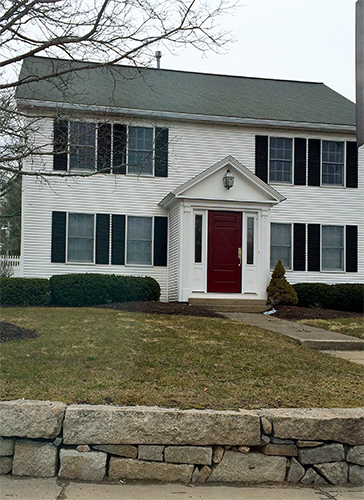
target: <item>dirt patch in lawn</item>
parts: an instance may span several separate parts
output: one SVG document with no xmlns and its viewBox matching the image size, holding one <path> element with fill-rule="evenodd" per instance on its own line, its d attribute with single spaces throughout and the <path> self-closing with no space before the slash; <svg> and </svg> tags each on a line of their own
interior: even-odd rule
<svg viewBox="0 0 364 500">
<path fill-rule="evenodd" d="M 208 309 L 198 306 L 194 306 L 184 302 L 169 302 L 171 303 L 152 301 L 147 301 L 143 302 L 139 301 L 140 302 L 125 302 L 94 306 L 92 307 L 105 308 L 123 311 L 153 314 L 178 315 L 183 315 L 199 317 L 205 317 L 214 318 L 218 317 L 222 319 L 222 315 Z"/>
<path fill-rule="evenodd" d="M 0 343 L 6 342 L 8 341 L 26 339 L 35 338 L 39 337 L 40 333 L 35 330 L 26 329 L 12 324 L 0 321 Z"/>
</svg>

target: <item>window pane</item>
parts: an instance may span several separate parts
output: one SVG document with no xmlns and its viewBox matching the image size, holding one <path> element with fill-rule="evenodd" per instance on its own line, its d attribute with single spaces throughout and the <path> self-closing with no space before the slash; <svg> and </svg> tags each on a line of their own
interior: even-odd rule
<svg viewBox="0 0 364 500">
<path fill-rule="evenodd" d="M 326 141 L 322 141 L 322 184 L 331 185 L 344 185 L 344 142 Z"/>
<path fill-rule="evenodd" d="M 195 262 L 197 263 L 201 263 L 202 261 L 202 215 L 196 215 L 195 218 Z"/>
<path fill-rule="evenodd" d="M 152 217 L 128 217 L 127 221 L 128 225 L 127 236 L 127 263 L 132 264 L 141 264 L 152 265 Z"/>
<path fill-rule="evenodd" d="M 270 137 L 270 153 L 269 176 L 270 182 L 283 182 L 292 183 L 292 139 L 286 138 L 278 138 Z"/>
<path fill-rule="evenodd" d="M 341 226 L 322 226 L 322 270 L 344 270 L 344 228 Z"/>
<path fill-rule="evenodd" d="M 291 257 L 292 253 L 291 248 L 291 224 L 287 224 L 271 223 L 271 253 L 270 264 L 271 268 L 274 268 L 280 259 L 285 269 L 291 269 Z"/>
<path fill-rule="evenodd" d="M 254 264 L 254 218 L 252 217 L 248 217 L 247 220 L 247 254 L 246 263 L 249 264 Z"/>
<path fill-rule="evenodd" d="M 153 129 L 145 127 L 129 127 L 128 159 L 128 169 L 129 173 L 146 174 L 153 174 Z"/>
<path fill-rule="evenodd" d="M 70 169 L 94 171 L 95 169 L 95 133 L 96 127 L 94 123 L 70 122 Z"/>
<path fill-rule="evenodd" d="M 94 236 L 94 216 L 91 214 L 69 214 L 68 221 L 68 261 L 73 262 L 93 262 Z"/>
</svg>

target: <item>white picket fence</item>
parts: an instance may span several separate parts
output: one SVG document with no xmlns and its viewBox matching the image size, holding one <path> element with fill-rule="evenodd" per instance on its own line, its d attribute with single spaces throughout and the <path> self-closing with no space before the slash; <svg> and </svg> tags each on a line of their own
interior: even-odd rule
<svg viewBox="0 0 364 500">
<path fill-rule="evenodd" d="M 20 256 L 8 255 L 0 255 L 0 266 L 6 265 L 7 267 L 11 267 L 12 269 L 12 277 L 20 277 L 21 275 L 21 258 Z"/>
</svg>

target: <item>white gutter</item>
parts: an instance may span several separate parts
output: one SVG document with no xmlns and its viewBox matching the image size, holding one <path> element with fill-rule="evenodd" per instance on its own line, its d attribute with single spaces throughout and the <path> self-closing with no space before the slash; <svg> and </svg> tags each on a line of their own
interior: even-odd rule
<svg viewBox="0 0 364 500">
<path fill-rule="evenodd" d="M 184 121 L 196 121 L 208 123 L 222 124 L 245 125 L 260 127 L 266 127 L 287 128 L 316 130 L 334 132 L 334 131 L 341 132 L 355 133 L 356 129 L 355 125 L 326 124 L 320 123 L 300 122 L 265 119 L 231 117 L 186 113 L 163 111 L 145 110 L 94 105 L 65 103 L 56 103 L 52 101 L 44 101 L 28 99 L 17 99 L 18 105 L 30 108 L 49 108 L 61 110 L 104 113 L 145 117 L 150 117 L 162 119 Z"/>
</svg>

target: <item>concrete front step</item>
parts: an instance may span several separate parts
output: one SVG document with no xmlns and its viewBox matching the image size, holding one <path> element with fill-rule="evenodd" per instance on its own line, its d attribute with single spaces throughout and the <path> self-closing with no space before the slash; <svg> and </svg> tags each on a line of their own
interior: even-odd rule
<svg viewBox="0 0 364 500">
<path fill-rule="evenodd" d="M 189 299 L 189 304 L 206 308 L 213 311 L 222 312 L 229 312 L 252 313 L 261 313 L 269 309 L 270 307 L 266 305 L 265 300 L 249 299 L 229 299 L 207 298 L 197 298 L 193 297 Z"/>
</svg>

